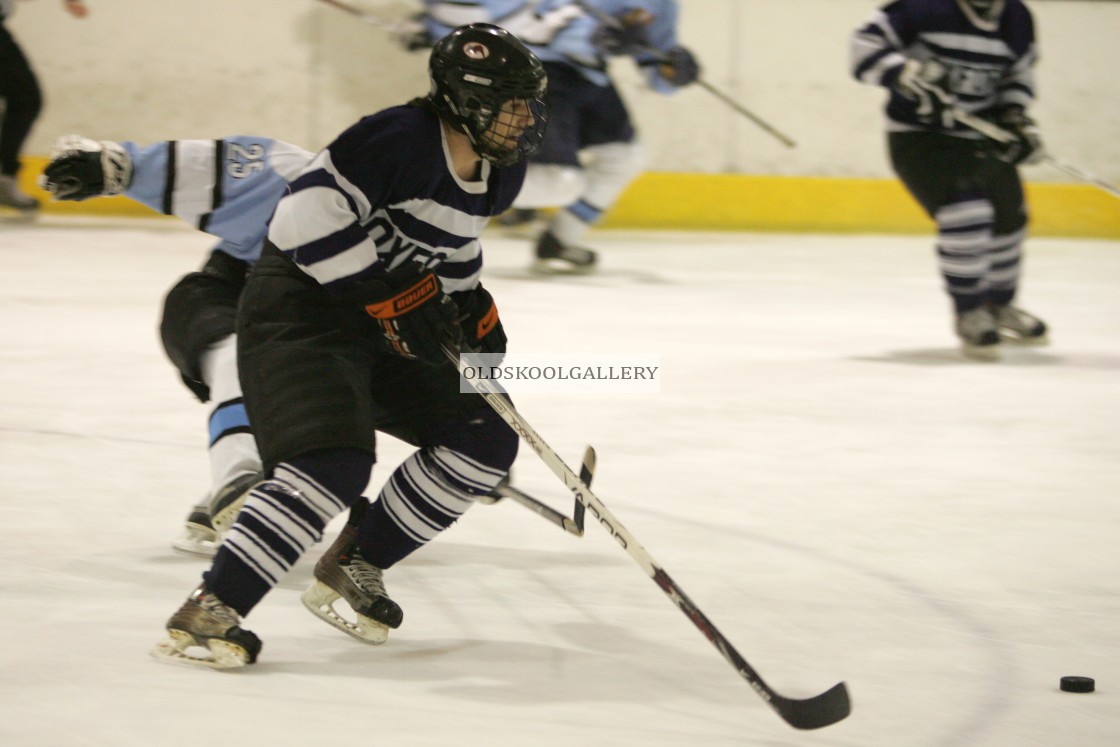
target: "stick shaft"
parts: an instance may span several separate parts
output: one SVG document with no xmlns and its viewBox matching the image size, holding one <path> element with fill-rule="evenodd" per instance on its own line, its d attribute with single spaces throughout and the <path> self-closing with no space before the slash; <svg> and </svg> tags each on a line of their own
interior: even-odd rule
<svg viewBox="0 0 1120 747">
<path fill-rule="evenodd" d="M 468 382 L 573 493 L 576 499 L 615 539 L 631 557 L 700 631 L 756 693 L 790 725 L 800 729 L 816 729 L 846 718 L 850 711 L 850 704 L 845 683 L 839 683 L 824 693 L 805 700 L 788 699 L 774 691 L 642 546 L 629 531 L 516 410 L 508 399 L 488 379 L 466 379 Z M 445 346 L 444 353 L 463 375 L 467 363 L 454 351 Z"/>
<path fill-rule="evenodd" d="M 1041 160 L 1081 181 L 1091 184 L 1116 197 L 1120 198 L 1120 188 L 1100 178 L 1048 153 L 1044 153 Z M 953 113 L 955 119 L 962 124 L 997 142 L 1008 143 L 1016 139 L 1015 135 L 993 123 L 971 114 L 956 109 Z"/>
<path fill-rule="evenodd" d="M 796 144 L 791 138 L 781 132 L 704 79 L 698 78 L 696 83 L 734 110 L 747 118 L 756 125 L 773 136 L 788 147 L 793 148 Z M 576 4 L 588 14 L 595 18 L 605 25 L 620 28 L 622 23 L 618 18 L 595 6 L 583 0 L 577 0 Z M 668 60 L 665 53 L 658 49 L 651 47 L 643 47 L 642 51 L 662 61 Z"/>
</svg>

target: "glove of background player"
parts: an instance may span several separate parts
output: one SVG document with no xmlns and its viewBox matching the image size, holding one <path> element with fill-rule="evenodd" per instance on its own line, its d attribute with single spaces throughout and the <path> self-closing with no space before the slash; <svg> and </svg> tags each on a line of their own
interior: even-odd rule
<svg viewBox="0 0 1120 747">
<path fill-rule="evenodd" d="M 955 97 L 946 90 L 948 82 L 948 72 L 943 65 L 933 60 L 923 61 L 912 59 L 904 64 L 894 88 L 905 98 L 917 101 L 916 115 L 920 122 L 951 130 L 955 125 L 952 110 L 956 103 Z"/>
<path fill-rule="evenodd" d="M 507 345 L 507 338 L 494 301 L 491 294 L 480 284 L 473 290 L 454 294 L 453 297 L 461 311 L 459 322 L 463 333 L 462 347 L 463 351 L 489 354 L 505 354 Z"/>
<path fill-rule="evenodd" d="M 70 135 L 59 138 L 52 151 L 51 160 L 45 169 L 40 181 L 41 186 L 59 200 L 81 201 L 91 197 L 116 195 L 125 191 L 132 181 L 132 162 L 128 152 L 117 143 L 109 141 L 98 141 L 75 135 Z"/>
<path fill-rule="evenodd" d="M 1014 165 L 1036 163 L 1043 157 L 1044 151 L 1039 132 L 1034 120 L 1027 116 L 1023 108 L 1018 106 L 1008 106 L 996 114 L 995 121 L 1000 127 L 1016 136 L 1014 140 L 1007 143 L 988 141 L 997 158 Z"/>
<path fill-rule="evenodd" d="M 433 272 L 413 262 L 407 262 L 377 281 L 363 284 L 364 308 L 367 314 L 375 319 L 380 333 L 379 340 L 387 351 L 395 355 L 432 364 L 439 364 L 445 360 L 442 343 L 458 344 L 462 336 L 458 321 L 460 314 L 453 300 L 442 292 L 441 284 Z"/>
<path fill-rule="evenodd" d="M 410 16 L 404 21 L 389 31 L 392 35 L 404 49 L 410 52 L 425 50 L 430 50 L 436 41 L 429 33 L 424 24 L 425 14 L 419 13 Z"/>
<path fill-rule="evenodd" d="M 597 53 L 604 57 L 617 56 L 634 56 L 650 50 L 650 44 L 647 27 L 654 17 L 647 11 L 636 9 L 627 12 L 617 18 L 617 23 L 601 23 L 592 35 L 591 42 Z"/>
<path fill-rule="evenodd" d="M 675 87 L 682 87 L 692 84 L 699 78 L 700 72 L 699 63 L 688 49 L 682 46 L 675 46 L 668 51 L 661 62 L 659 71 L 662 77 Z"/>
</svg>

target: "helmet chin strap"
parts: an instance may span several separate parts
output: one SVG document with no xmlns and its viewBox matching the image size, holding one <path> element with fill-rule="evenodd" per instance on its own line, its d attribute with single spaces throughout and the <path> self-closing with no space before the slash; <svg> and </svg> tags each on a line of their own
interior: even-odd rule
<svg viewBox="0 0 1120 747">
<path fill-rule="evenodd" d="M 991 32 L 997 30 L 999 26 L 999 19 L 1004 10 L 1005 0 L 992 0 L 989 8 L 983 17 L 969 0 L 957 0 L 957 4 L 968 19 L 973 25 L 982 30 Z"/>
</svg>

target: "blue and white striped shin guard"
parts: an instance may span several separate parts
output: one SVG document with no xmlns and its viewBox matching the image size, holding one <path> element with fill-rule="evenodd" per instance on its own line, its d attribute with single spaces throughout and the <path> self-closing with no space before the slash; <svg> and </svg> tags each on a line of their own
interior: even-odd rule
<svg viewBox="0 0 1120 747">
<path fill-rule="evenodd" d="M 387 568 L 431 540 L 455 522 L 478 498 L 494 488 L 505 475 L 504 471 L 487 466 L 460 452 L 444 447 L 433 447 L 418 451 L 397 468 L 365 518 L 361 535 L 363 558 L 381 568 Z"/>
<path fill-rule="evenodd" d="M 1008 303 L 1014 295 L 1020 279 L 1022 246 L 1026 236 L 1026 228 L 1010 234 L 995 236 L 987 253 L 989 268 L 986 284 L 993 295 L 1003 295 Z"/>
<path fill-rule="evenodd" d="M 254 487 L 231 530 L 223 542 L 211 570 L 205 577 L 207 585 L 221 600 L 245 615 L 290 570 L 307 549 L 321 540 L 327 524 L 347 507 L 342 501 L 308 476 L 285 463 L 275 469 L 273 477 Z"/>
<path fill-rule="evenodd" d="M 974 308 L 982 303 L 986 287 L 990 259 L 987 253 L 992 249 L 994 222 L 994 208 L 988 199 L 969 194 L 941 207 L 934 216 L 938 227 L 938 240 L 937 251 L 940 270 L 946 282 L 946 289 L 953 298 L 959 310 Z"/>
</svg>

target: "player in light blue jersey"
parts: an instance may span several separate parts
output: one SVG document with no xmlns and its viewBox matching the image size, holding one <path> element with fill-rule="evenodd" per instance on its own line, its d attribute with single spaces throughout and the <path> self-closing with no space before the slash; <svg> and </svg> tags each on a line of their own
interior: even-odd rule
<svg viewBox="0 0 1120 747">
<path fill-rule="evenodd" d="M 44 187 L 58 200 L 80 200 L 95 196 L 123 195 L 167 215 L 174 215 L 219 239 L 202 270 L 186 275 L 167 293 L 159 330 L 165 351 L 178 370 L 185 385 L 202 401 L 208 404 L 208 442 L 212 489 L 187 517 L 185 535 L 172 544 L 177 551 L 211 557 L 248 489 L 261 478 L 262 466 L 243 400 L 237 369 L 235 327 L 236 309 L 249 267 L 259 259 L 271 215 L 291 179 L 310 161 L 312 154 L 295 146 L 268 138 L 240 135 L 218 140 L 167 141 L 144 147 L 128 142 L 97 141 L 79 136 L 65 136 L 57 142 L 44 175 Z"/>
<path fill-rule="evenodd" d="M 887 88 L 886 125 L 892 166 L 908 190 L 936 223 L 938 263 L 953 307 L 956 331 L 966 355 L 984 359 L 997 359 L 1002 339 L 1029 344 L 1046 343 L 1047 327 L 1041 320 L 1013 304 L 1020 283 L 1022 246 L 1027 232 L 1027 210 L 1017 164 L 1034 162 L 1042 153 L 1038 130 L 1026 111 L 1034 99 L 1035 36 L 1032 15 L 1022 0 L 896 0 L 885 5 L 851 36 L 851 69 L 858 81 Z M 960 112 L 986 119 L 1015 135 L 1010 143 L 998 144 L 959 122 Z"/>
<path fill-rule="evenodd" d="M 534 268 L 540 271 L 589 271 L 596 265 L 596 253 L 580 244 L 588 228 L 602 218 L 645 164 L 641 147 L 628 111 L 608 72 L 609 59 L 628 56 L 644 70 L 648 84 L 659 93 L 670 93 L 697 80 L 700 67 L 689 50 L 677 43 L 678 4 L 673 0 L 454 0 L 425 0 L 429 32 L 437 37 L 454 24 L 470 21 L 487 21 L 503 26 L 527 43 L 543 62 L 549 77 L 550 130 L 542 147 L 532 159 L 523 189 L 514 204 L 514 221 L 532 216 L 536 208 L 561 207 L 536 242 Z"/>
<path fill-rule="evenodd" d="M 314 615 L 366 643 L 383 643 L 404 618 L 400 607 L 387 595 L 382 572 L 435 538 L 505 477 L 517 453 L 518 437 L 478 394 L 460 394 L 458 371 L 443 354 L 446 345 L 502 355 L 507 341 L 494 301 L 479 281 L 483 261 L 479 237 L 489 218 L 509 208 L 525 177 L 525 159 L 539 147 L 548 115 L 543 100 L 547 79 L 541 62 L 515 37 L 494 25 L 474 24 L 458 28 L 436 44 L 429 59 L 430 94 L 361 119 L 311 159 L 277 203 L 262 253 L 242 291 L 237 323 L 238 365 L 248 413 L 255 430 L 267 479 L 253 487 L 201 584 L 167 623 L 167 637 L 153 652 L 157 657 L 218 668 L 242 667 L 256 660 L 262 644 L 239 624 L 322 534 L 330 521 L 349 507 L 351 520 L 315 566 L 315 582 L 301 598 Z M 377 431 L 412 444 L 418 449 L 395 469 L 372 505 L 362 495 L 374 464 Z M 339 598 L 350 608 L 344 615 L 333 609 Z"/>
</svg>

